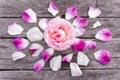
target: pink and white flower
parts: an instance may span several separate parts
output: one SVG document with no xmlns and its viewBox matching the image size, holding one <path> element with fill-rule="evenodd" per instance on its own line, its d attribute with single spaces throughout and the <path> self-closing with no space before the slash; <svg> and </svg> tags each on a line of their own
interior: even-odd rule
<svg viewBox="0 0 120 80">
<path fill-rule="evenodd" d="M 28 44 L 29 46 L 29 41 L 27 39 L 21 38 L 15 38 L 13 41 L 13 43 L 16 47 L 18 50 L 22 50 L 26 48 L 27 48 Z"/>
<path fill-rule="evenodd" d="M 71 23 L 64 19 L 59 18 L 55 18 L 53 19 L 49 22 L 48 26 L 45 31 L 44 34 L 44 38 L 49 47 L 51 47 L 55 49 L 56 50 L 61 51 L 67 49 L 74 43 L 75 37 L 75 32 L 74 28 Z"/>
<path fill-rule="evenodd" d="M 23 53 L 21 52 L 14 52 L 12 55 L 12 60 L 15 61 L 16 61 L 25 57 L 27 56 Z"/>
<path fill-rule="evenodd" d="M 111 53 L 109 51 L 105 50 L 100 50 L 96 52 L 95 51 L 94 55 L 97 61 L 104 65 L 109 63 L 111 60 Z"/>
<path fill-rule="evenodd" d="M 104 28 L 100 30 L 99 30 L 95 36 L 96 39 L 103 41 L 111 41 L 112 39 L 112 33 L 109 29 L 105 28 Z"/>
<path fill-rule="evenodd" d="M 91 50 L 95 49 L 97 46 L 96 42 L 92 40 L 88 40 L 90 41 L 86 41 L 87 48 Z"/>
<path fill-rule="evenodd" d="M 67 54 L 69 55 L 65 55 L 62 60 L 64 62 L 70 63 L 72 59 L 73 55 L 74 54 Z"/>
</svg>

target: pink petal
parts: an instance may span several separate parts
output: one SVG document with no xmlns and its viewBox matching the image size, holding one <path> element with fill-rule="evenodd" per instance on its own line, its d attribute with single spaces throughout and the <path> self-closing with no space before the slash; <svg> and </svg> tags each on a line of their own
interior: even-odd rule
<svg viewBox="0 0 120 80">
<path fill-rule="evenodd" d="M 80 17 L 81 16 L 77 16 L 74 20 L 73 22 L 73 26 L 81 28 L 85 28 L 88 24 L 88 19 Z"/>
<path fill-rule="evenodd" d="M 54 52 L 54 49 L 53 48 L 49 48 L 47 49 L 42 51 L 41 55 L 43 60 L 46 62 L 50 59 Z"/>
<path fill-rule="evenodd" d="M 79 37 L 85 34 L 86 30 L 87 29 L 83 28 L 75 27 L 76 37 Z"/>
<path fill-rule="evenodd" d="M 109 63 L 111 60 L 111 55 L 109 51 L 105 50 L 100 50 L 96 52 L 95 51 L 94 55 L 97 61 L 104 65 Z"/>
<path fill-rule="evenodd" d="M 25 10 L 22 15 L 22 19 L 27 22 L 30 23 L 36 23 L 37 21 L 37 17 L 35 12 L 30 8 L 30 9 Z"/>
<path fill-rule="evenodd" d="M 102 25 L 100 22 L 101 21 L 96 21 L 96 24 L 95 22 L 92 28 L 93 28 L 93 29 L 98 27 Z"/>
<path fill-rule="evenodd" d="M 75 42 L 72 46 L 73 50 L 76 51 L 84 51 L 86 48 L 86 42 L 82 39 L 80 39 L 76 38 Z"/>
<path fill-rule="evenodd" d="M 14 52 L 12 55 L 12 60 L 15 61 L 23 58 L 27 56 L 23 53 L 21 52 Z"/>
<path fill-rule="evenodd" d="M 86 42 L 87 48 L 91 50 L 95 49 L 97 45 L 95 41 L 91 40 L 87 41 Z"/>
<path fill-rule="evenodd" d="M 112 39 L 112 33 L 109 29 L 105 28 L 104 28 L 100 30 L 99 30 L 95 36 L 96 39 L 103 41 L 111 41 Z"/>
<path fill-rule="evenodd" d="M 29 41 L 27 39 L 21 38 L 15 38 L 13 41 L 13 43 L 16 47 L 18 50 L 22 50 L 26 48 L 27 48 L 28 44 L 29 46 Z"/>
<path fill-rule="evenodd" d="M 44 48 L 43 46 L 37 43 L 33 43 L 30 48 L 30 50 L 29 50 L 33 57 L 35 57 L 39 55 L 42 51 Z"/>
<path fill-rule="evenodd" d="M 24 29 L 23 30 L 22 26 L 19 26 L 21 25 L 14 23 L 12 23 L 8 25 L 8 34 L 11 35 L 17 35 L 22 33 Z"/>
<path fill-rule="evenodd" d="M 49 5 L 48 12 L 49 12 L 54 16 L 56 16 L 59 12 L 59 11 L 55 3 L 53 2 L 52 1 Z"/>
<path fill-rule="evenodd" d="M 42 60 L 37 61 L 34 65 L 34 71 L 37 72 L 41 71 L 45 65 L 45 61 L 41 59 Z"/>
<path fill-rule="evenodd" d="M 48 21 L 49 23 L 48 19 L 44 18 L 40 19 L 40 20 L 38 24 L 40 28 L 44 31 L 48 26 Z"/>
<path fill-rule="evenodd" d="M 101 13 L 101 9 L 100 11 L 99 7 L 95 6 L 90 6 L 89 8 L 88 15 L 90 18 L 94 18 L 98 17 Z"/>
<path fill-rule="evenodd" d="M 72 19 L 77 16 L 78 12 L 77 14 L 77 7 L 75 6 L 71 6 L 73 7 L 67 8 L 65 16 L 66 19 L 68 20 Z"/>
<path fill-rule="evenodd" d="M 69 55 L 65 55 L 62 60 L 64 62 L 70 63 L 72 59 L 73 55 L 74 54 L 67 54 Z"/>
</svg>

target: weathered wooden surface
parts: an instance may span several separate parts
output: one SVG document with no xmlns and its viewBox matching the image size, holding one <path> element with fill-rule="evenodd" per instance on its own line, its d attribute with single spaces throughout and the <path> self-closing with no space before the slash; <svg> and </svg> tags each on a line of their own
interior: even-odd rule
<svg viewBox="0 0 120 80">
<path fill-rule="evenodd" d="M 49 80 L 98 80 L 120 80 L 120 63 L 119 65 L 120 59 L 120 49 L 119 51 L 120 45 L 120 31 L 119 27 L 120 23 L 120 12 L 119 7 L 120 1 L 118 0 L 108 0 L 110 1 L 103 0 L 53 0 L 0 0 L 0 80 Z M 78 11 L 79 15 L 83 16 L 88 18 L 87 11 L 88 13 L 88 7 L 91 5 L 97 5 L 101 8 L 102 12 L 102 13 L 99 18 L 93 19 L 89 19 L 89 24 L 87 27 L 87 31 L 85 35 L 81 37 L 86 40 L 95 40 L 97 43 L 97 47 L 94 51 L 87 50 L 83 53 L 86 53 L 90 59 L 90 61 L 89 66 L 86 67 L 80 66 L 84 74 L 80 77 L 76 77 L 76 78 L 70 76 L 69 64 L 62 63 L 62 67 L 58 72 L 54 72 L 50 70 L 49 66 L 49 62 L 47 63 L 46 64 L 45 69 L 38 73 L 33 72 L 33 64 L 40 59 L 40 57 L 34 58 L 30 55 L 28 50 L 29 46 L 26 50 L 22 51 L 27 55 L 27 57 L 21 60 L 14 62 L 11 60 L 11 56 L 13 52 L 17 51 L 13 44 L 10 42 L 12 42 L 12 38 L 17 37 L 26 37 L 25 32 L 30 28 L 36 26 L 38 26 L 38 24 L 29 24 L 24 22 L 21 18 L 21 14 L 24 10 L 28 8 L 32 8 L 37 14 L 38 18 L 38 22 L 41 18 L 47 18 L 51 19 L 53 17 L 47 10 L 48 5 L 50 1 L 56 1 L 54 2 L 59 6 L 60 12 L 58 15 L 60 16 L 64 15 L 65 11 L 66 8 L 75 5 L 79 6 L 78 7 Z M 93 55 L 94 52 L 101 49 L 106 49 L 110 51 L 112 55 L 112 61 L 107 65 L 102 65 L 98 63 L 95 59 Z M 113 35 L 113 40 L 110 42 L 102 42 L 98 40 L 97 41 L 94 37 L 98 30 L 99 30 L 104 27 L 109 29 L 112 31 Z M 16 36 L 12 36 L 8 35 L 7 31 L 7 27 L 10 22 L 15 22 L 19 24 L 25 28 L 24 32 L 20 35 Z M 60 52 L 55 51 L 55 55 L 59 55 L 60 54 L 64 55 L 70 53 L 75 53 L 70 49 L 68 49 L 68 50 Z M 91 29 L 92 25 L 97 21 L 95 20 L 99 20 L 102 24 L 102 26 L 98 28 L 94 29 Z M 39 43 L 46 48 L 48 48 L 47 47 L 46 43 L 42 40 L 43 41 L 37 42 Z M 76 63 L 76 53 L 73 58 L 73 62 L 75 61 Z"/>
</svg>

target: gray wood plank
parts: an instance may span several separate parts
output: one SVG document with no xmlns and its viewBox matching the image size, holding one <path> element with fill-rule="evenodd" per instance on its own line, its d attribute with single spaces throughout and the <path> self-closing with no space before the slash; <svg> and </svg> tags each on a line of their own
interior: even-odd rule
<svg viewBox="0 0 120 80">
<path fill-rule="evenodd" d="M 55 1 L 56 4 L 60 10 L 60 14 L 58 15 L 63 15 L 65 13 L 65 9 L 68 7 L 75 5 L 78 6 L 79 15 L 86 16 L 87 16 L 88 6 L 92 5 L 96 3 L 96 0 L 11 0 L 13 1 L 9 0 L 0 0 L 0 17 L 20 17 L 22 12 L 26 9 L 28 8 L 32 8 L 37 14 L 38 17 L 52 17 L 52 15 L 48 13 L 47 8 L 48 8 L 48 4 L 52 1 Z"/>
<path fill-rule="evenodd" d="M 47 79 L 52 80 L 119 80 L 120 78 L 120 69 L 115 69 L 111 70 L 107 69 L 109 70 L 81 70 L 83 71 L 83 75 L 80 77 L 71 77 L 70 72 L 69 70 L 61 70 L 57 72 L 50 71 L 48 70 L 44 70 L 39 73 L 36 73 L 32 71 L 1 71 L 0 74 L 0 80 L 49 80 Z"/>
</svg>

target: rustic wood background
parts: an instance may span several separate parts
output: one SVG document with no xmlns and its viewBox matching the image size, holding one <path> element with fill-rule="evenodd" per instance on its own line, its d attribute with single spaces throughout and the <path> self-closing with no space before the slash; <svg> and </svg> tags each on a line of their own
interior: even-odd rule
<svg viewBox="0 0 120 80">
<path fill-rule="evenodd" d="M 32 66 L 33 68 L 33 64 L 40 58 L 34 58 L 28 53 L 28 49 L 27 49 L 22 52 L 25 52 L 28 56 L 24 59 L 14 62 L 12 62 L 11 57 L 12 53 L 16 51 L 16 49 L 12 43 L 11 44 L 12 39 L 17 36 L 9 36 L 7 32 L 7 25 L 12 22 L 15 22 L 22 25 L 23 26 L 25 30 L 19 37 L 26 37 L 25 34 L 28 29 L 34 26 L 39 26 L 36 24 L 29 24 L 24 22 L 21 18 L 21 14 L 25 9 L 30 8 L 31 8 L 37 13 L 38 19 L 45 17 L 48 18 L 52 18 L 52 15 L 48 13 L 47 9 L 48 5 L 52 0 L 0 0 L 0 80 L 120 80 L 120 0 L 54 0 L 58 7 L 59 7 L 60 11 L 59 15 L 61 16 L 64 15 L 65 11 L 66 8 L 71 6 L 73 5 L 77 5 L 79 13 L 82 16 L 88 18 L 87 11 L 88 13 L 88 8 L 89 6 L 94 4 L 98 5 L 101 9 L 102 13 L 98 18 L 94 19 L 89 19 L 90 21 L 89 25 L 87 28 L 87 33 L 81 38 L 86 39 L 92 39 L 96 41 L 98 45 L 96 49 L 94 51 L 90 51 L 88 50 L 84 52 L 89 56 L 90 60 L 89 66 L 85 67 L 80 66 L 84 74 L 80 77 L 71 77 L 69 68 L 69 64 L 63 64 L 61 69 L 57 72 L 53 72 L 49 67 L 49 61 L 46 65 L 45 68 L 41 72 L 37 73 L 34 72 Z M 110 51 L 112 55 L 112 61 L 107 65 L 102 65 L 97 62 L 96 61 L 93 55 L 93 52 L 98 50 L 100 49 L 106 49 Z M 101 28 L 105 27 L 111 30 L 113 34 L 113 38 L 114 37 L 112 41 L 107 43 L 96 40 L 95 39 L 94 37 L 97 31 L 101 29 Z M 100 20 L 103 26 L 95 29 L 90 29 L 90 28 L 96 20 Z M 59 54 L 65 55 L 63 54 L 73 53 L 71 49 L 61 52 L 56 52 L 56 55 Z M 46 43 L 43 41 L 38 42 L 40 43 L 45 47 L 47 47 Z M 74 61 L 76 61 L 76 56 L 75 54 L 73 62 Z"/>
</svg>

